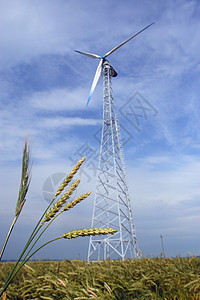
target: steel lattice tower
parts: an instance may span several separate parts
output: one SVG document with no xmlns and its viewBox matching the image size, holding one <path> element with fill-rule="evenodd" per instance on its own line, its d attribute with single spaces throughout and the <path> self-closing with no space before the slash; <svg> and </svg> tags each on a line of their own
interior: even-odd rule
<svg viewBox="0 0 200 300">
<path fill-rule="evenodd" d="M 118 231 L 112 236 L 101 237 L 91 236 L 90 238 L 88 254 L 88 260 L 95 259 L 117 258 L 116 257 L 123 259 L 127 256 L 131 258 L 136 257 L 138 253 L 136 236 L 127 184 L 125 170 L 122 145 L 121 141 L 119 123 L 115 111 L 112 87 L 112 78 L 118 75 L 106 58 L 121 47 L 155 23 L 152 23 L 147 26 L 102 56 L 96 54 L 75 50 L 77 52 L 91 58 L 100 60 L 93 80 L 87 104 L 88 105 L 102 72 L 103 74 L 103 82 L 104 86 L 103 93 L 103 121 L 101 143 L 99 163 L 97 175 L 96 190 L 92 221 L 92 227 L 98 227 L 107 228 L 112 227 Z"/>
<path fill-rule="evenodd" d="M 111 227 L 117 230 L 117 233 L 112 236 L 90 236 L 88 254 L 88 261 L 110 258 L 117 258 L 124 259 L 126 256 L 131 258 L 136 257 L 138 252 L 136 235 L 127 183 L 125 169 L 122 144 L 121 141 L 119 123 L 115 111 L 112 86 L 112 77 L 117 76 L 117 73 L 108 61 L 104 60 L 102 68 L 104 89 L 103 87 L 103 119 L 101 143 L 99 162 L 97 177 L 95 198 L 93 211 L 92 224 L 92 228 L 96 227 L 107 228 Z"/>
</svg>

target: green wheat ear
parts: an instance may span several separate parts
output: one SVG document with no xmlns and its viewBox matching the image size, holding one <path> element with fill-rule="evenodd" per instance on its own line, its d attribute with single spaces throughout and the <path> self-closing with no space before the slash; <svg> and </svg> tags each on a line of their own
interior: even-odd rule
<svg viewBox="0 0 200 300">
<path fill-rule="evenodd" d="M 22 166 L 21 181 L 19 191 L 18 198 L 15 211 L 15 216 L 18 217 L 26 200 L 25 198 L 28 191 L 31 179 L 31 175 L 30 156 L 30 140 L 28 144 L 27 141 L 27 137 L 26 137 L 23 151 Z"/>
</svg>

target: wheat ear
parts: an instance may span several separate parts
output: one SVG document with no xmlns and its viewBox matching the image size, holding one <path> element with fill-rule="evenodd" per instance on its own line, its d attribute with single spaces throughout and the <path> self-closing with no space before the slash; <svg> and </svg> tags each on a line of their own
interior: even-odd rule
<svg viewBox="0 0 200 300">
<path fill-rule="evenodd" d="M 52 203 L 55 200 L 58 195 L 60 195 L 60 194 L 63 190 L 68 184 L 72 179 L 79 169 L 85 160 L 86 156 L 82 157 L 84 158 L 81 158 L 77 164 L 72 170 L 60 186 L 57 191 L 54 197 Z"/>
<path fill-rule="evenodd" d="M 80 179 L 77 179 L 65 193 L 49 210 L 45 215 L 45 217 L 42 221 L 41 225 L 42 227 L 44 223 L 49 221 L 54 218 L 57 213 L 58 213 L 61 208 L 66 202 L 75 190 L 79 184 L 80 183 Z"/>
<path fill-rule="evenodd" d="M 86 198 L 92 193 L 90 192 L 86 192 L 88 193 L 85 193 L 73 200 L 65 205 L 61 212 L 69 210 L 69 209 L 74 207 L 75 205 L 79 203 Z"/>
<path fill-rule="evenodd" d="M 74 230 L 63 234 L 62 238 L 70 239 L 79 237 L 80 236 L 85 237 L 83 236 L 87 236 L 94 235 L 92 236 L 99 235 L 103 235 L 112 234 L 112 235 L 116 233 L 117 231 L 112 228 L 94 228 L 86 229 L 86 228 L 84 229 Z"/>
</svg>

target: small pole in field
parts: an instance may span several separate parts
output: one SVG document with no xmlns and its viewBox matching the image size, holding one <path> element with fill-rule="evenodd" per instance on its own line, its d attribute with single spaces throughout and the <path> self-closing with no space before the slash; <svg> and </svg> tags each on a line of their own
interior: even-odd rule
<svg viewBox="0 0 200 300">
<path fill-rule="evenodd" d="M 162 234 L 160 235 L 162 248 L 161 256 L 162 256 L 162 254 L 165 259 L 165 254 L 164 247 L 163 238 Z"/>
</svg>

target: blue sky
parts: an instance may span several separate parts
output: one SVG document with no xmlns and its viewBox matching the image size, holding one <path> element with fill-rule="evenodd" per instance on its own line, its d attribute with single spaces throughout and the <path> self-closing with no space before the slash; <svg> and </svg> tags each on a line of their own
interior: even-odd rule
<svg viewBox="0 0 200 300">
<path fill-rule="evenodd" d="M 160 234 L 163 235 L 165 250 L 167 256 L 185 255 L 189 252 L 199 256 L 200 179 L 198 174 L 200 169 L 200 107 L 199 103 L 200 81 L 199 37 L 200 25 L 199 15 L 200 9 L 199 1 L 157 1 L 113 1 L 79 1 L 1 1 L 0 32 L 1 45 L 0 62 L 1 89 L 0 94 L 0 210 L 1 246 L 14 216 L 20 178 L 22 149 L 25 135 L 29 135 L 31 139 L 33 167 L 32 172 L 32 180 L 26 203 L 5 252 L 4 259 L 15 259 L 31 231 L 47 204 L 48 199 L 44 192 L 51 192 L 47 179 L 60 178 L 72 168 L 73 163 L 85 152 L 88 156 L 81 178 L 82 182 L 77 193 L 92 191 L 92 195 L 78 206 L 61 217 L 47 233 L 44 241 L 56 237 L 71 229 L 90 227 L 95 187 L 95 173 L 93 169 L 100 146 L 98 140 L 102 119 L 102 79 L 101 77 L 89 106 L 85 107 L 98 61 L 85 57 L 74 52 L 75 49 L 102 55 L 135 33 L 154 21 L 154 25 L 132 40 L 110 56 L 109 60 L 119 74 L 113 81 L 113 86 L 116 109 L 121 125 L 129 187 L 139 246 L 144 256 L 161 254 Z M 86 258 L 89 240 L 81 238 L 73 241 L 65 241 L 49 246 L 37 255 L 41 258 Z M 130 109 L 139 102 L 146 107 L 146 115 L 134 116 Z"/>
</svg>

